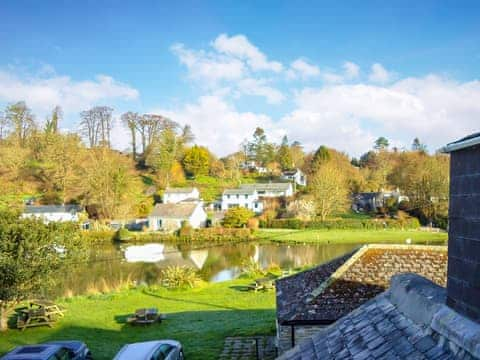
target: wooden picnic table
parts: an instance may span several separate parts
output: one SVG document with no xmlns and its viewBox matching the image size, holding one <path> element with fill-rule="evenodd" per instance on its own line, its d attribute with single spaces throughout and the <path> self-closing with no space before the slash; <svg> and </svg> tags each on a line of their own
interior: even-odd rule
<svg viewBox="0 0 480 360">
<path fill-rule="evenodd" d="M 264 278 L 255 279 L 253 284 L 248 285 L 248 289 L 251 290 L 257 291 L 262 290 L 267 291 L 265 290 L 270 290 L 274 288 L 274 282 L 275 278 L 271 277 L 262 277 Z"/>
<path fill-rule="evenodd" d="M 58 305 L 50 301 L 44 300 L 34 299 L 29 302 L 29 306 L 16 309 L 17 313 L 17 327 L 23 331 L 28 327 L 43 326 L 45 325 L 51 327 L 56 321 L 58 316 L 63 317 L 65 310 Z"/>
<path fill-rule="evenodd" d="M 59 316 L 64 317 L 64 315 L 65 309 L 62 308 L 58 305 L 50 301 L 46 300 L 43 300 L 35 299 L 30 301 L 30 307 L 33 308 L 44 309 L 48 317 L 49 316 L 54 316 L 58 315 Z"/>
<path fill-rule="evenodd" d="M 50 327 L 54 324 L 56 320 L 49 316 L 44 309 L 28 309 L 23 308 L 19 310 L 17 316 L 17 328 L 23 331 L 28 327 L 45 326 L 45 325 Z"/>
<path fill-rule="evenodd" d="M 165 318 L 158 313 L 158 309 L 154 308 L 142 308 L 136 310 L 134 315 L 128 318 L 127 317 L 127 322 L 130 323 L 140 325 L 148 325 L 158 321 L 159 322 L 161 322 L 162 318 Z"/>
</svg>

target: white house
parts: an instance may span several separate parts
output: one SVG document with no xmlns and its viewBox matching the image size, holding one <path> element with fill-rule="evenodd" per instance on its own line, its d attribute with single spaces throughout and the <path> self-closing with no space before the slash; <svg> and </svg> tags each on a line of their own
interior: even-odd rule
<svg viewBox="0 0 480 360">
<path fill-rule="evenodd" d="M 295 169 L 293 170 L 287 170 L 282 172 L 281 180 L 282 179 L 288 181 L 292 181 L 298 185 L 305 186 L 307 185 L 307 181 L 306 176 L 300 169 Z"/>
<path fill-rule="evenodd" d="M 148 217 L 149 225 L 149 229 L 156 231 L 160 230 L 171 231 L 179 229 L 184 221 L 187 221 L 194 228 L 206 227 L 207 215 L 203 208 L 202 202 L 181 202 L 179 203 L 166 203 L 156 204 L 153 210 Z"/>
<path fill-rule="evenodd" d="M 76 205 L 44 205 L 42 206 L 26 206 L 22 214 L 22 218 L 37 218 L 42 219 L 44 223 L 55 222 L 66 222 L 70 221 L 75 222 L 79 221 L 79 213 L 82 209 Z"/>
<path fill-rule="evenodd" d="M 222 197 L 221 206 L 221 210 L 228 210 L 229 208 L 240 207 L 244 207 L 249 209 L 257 213 L 261 213 L 263 210 L 263 203 L 259 200 L 259 196 L 255 188 L 240 188 L 236 189 L 228 189 L 223 192 Z"/>
<path fill-rule="evenodd" d="M 292 182 L 279 182 L 277 183 L 264 183 L 246 184 L 240 185 L 240 189 L 247 190 L 255 190 L 258 194 L 259 197 L 271 197 L 269 198 L 278 197 L 288 197 L 292 196 L 294 192 Z"/>
<path fill-rule="evenodd" d="M 163 203 L 178 203 L 185 200 L 198 201 L 200 197 L 200 194 L 197 188 L 193 187 L 194 188 L 167 188 L 164 193 L 163 198 Z"/>
</svg>

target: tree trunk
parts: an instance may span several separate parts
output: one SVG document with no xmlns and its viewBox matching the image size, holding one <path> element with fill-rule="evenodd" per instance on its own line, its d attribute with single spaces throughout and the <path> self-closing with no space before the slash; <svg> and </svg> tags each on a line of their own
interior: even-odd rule
<svg viewBox="0 0 480 360">
<path fill-rule="evenodd" d="M 9 312 L 6 306 L 0 306 L 0 332 L 5 331 L 8 329 L 8 316 Z"/>
</svg>

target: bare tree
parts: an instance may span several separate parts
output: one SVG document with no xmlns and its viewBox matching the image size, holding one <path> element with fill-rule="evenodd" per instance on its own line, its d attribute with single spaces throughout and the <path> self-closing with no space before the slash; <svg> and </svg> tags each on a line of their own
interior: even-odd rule
<svg viewBox="0 0 480 360">
<path fill-rule="evenodd" d="M 90 146 L 90 147 L 101 146 L 110 147 L 110 135 L 112 127 L 112 115 L 113 109 L 106 106 L 96 106 L 89 110 L 81 112 L 80 117 L 81 115 L 80 129 L 84 137 L 86 137 Z"/>
<path fill-rule="evenodd" d="M 21 101 L 14 104 L 9 105 L 6 110 L 5 116 L 7 125 L 12 129 L 17 140 L 22 147 L 29 135 L 31 135 L 35 128 L 34 117 L 30 110 L 27 106 L 25 102 Z"/>
<path fill-rule="evenodd" d="M 179 128 L 179 124 L 161 115 L 153 114 L 144 114 L 138 123 L 138 127 L 137 128 L 140 134 L 142 143 L 142 151 L 144 155 L 148 147 L 153 141 L 162 131 L 167 129 L 171 130 L 175 132 Z"/>
<path fill-rule="evenodd" d="M 132 157 L 135 162 L 136 159 L 136 151 L 137 153 L 136 144 L 136 134 L 138 126 L 141 120 L 142 120 L 138 113 L 130 112 L 130 111 L 121 115 L 121 119 L 125 126 L 127 126 L 131 133 L 132 153 Z"/>
</svg>

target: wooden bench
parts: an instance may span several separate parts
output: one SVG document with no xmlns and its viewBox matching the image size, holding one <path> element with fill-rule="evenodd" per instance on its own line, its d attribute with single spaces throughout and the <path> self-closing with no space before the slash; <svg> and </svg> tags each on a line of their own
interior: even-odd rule
<svg viewBox="0 0 480 360">
<path fill-rule="evenodd" d="M 158 313 L 158 310 L 155 308 L 144 308 L 136 310 L 134 315 L 127 318 L 127 323 L 134 325 L 148 325 L 152 324 L 156 322 L 160 322 L 167 317 L 166 316 Z"/>
<path fill-rule="evenodd" d="M 56 321 L 50 317 L 45 311 L 44 309 L 20 309 L 17 315 L 17 328 L 23 331 L 27 328 L 30 327 L 43 326 L 47 326 L 51 327 Z"/>
</svg>

